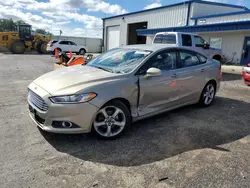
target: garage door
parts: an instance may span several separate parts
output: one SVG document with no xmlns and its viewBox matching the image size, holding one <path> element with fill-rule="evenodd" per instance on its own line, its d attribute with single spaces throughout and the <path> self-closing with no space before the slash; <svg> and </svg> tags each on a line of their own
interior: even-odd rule
<svg viewBox="0 0 250 188">
<path fill-rule="evenodd" d="M 108 27 L 107 30 L 107 50 L 117 47 L 119 47 L 120 43 L 120 26 L 111 26 L 113 27 Z"/>
</svg>

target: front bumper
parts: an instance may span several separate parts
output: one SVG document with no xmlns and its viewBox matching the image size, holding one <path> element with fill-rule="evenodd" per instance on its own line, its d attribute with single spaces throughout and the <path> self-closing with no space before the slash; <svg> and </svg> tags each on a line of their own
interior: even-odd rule
<svg viewBox="0 0 250 188">
<path fill-rule="evenodd" d="M 48 107 L 48 111 L 42 111 L 38 108 L 28 99 L 28 103 L 35 112 L 29 111 L 30 116 L 35 123 L 43 130 L 48 132 L 57 133 L 66 133 L 64 134 L 73 133 L 85 133 L 90 132 L 92 127 L 92 123 L 97 112 L 98 108 L 93 105 L 89 103 L 69 104 L 53 104 L 48 98 L 52 96 L 46 91 L 44 89 L 33 83 L 29 85 L 29 89 L 36 93 L 38 95 L 47 103 Z M 73 128 L 56 128 L 52 126 L 53 122 L 62 122 L 64 121 L 70 122 L 78 126 Z"/>
</svg>

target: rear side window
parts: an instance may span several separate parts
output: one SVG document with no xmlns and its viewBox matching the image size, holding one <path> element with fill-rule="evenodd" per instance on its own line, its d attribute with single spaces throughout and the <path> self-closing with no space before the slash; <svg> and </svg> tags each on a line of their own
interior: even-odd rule
<svg viewBox="0 0 250 188">
<path fill-rule="evenodd" d="M 180 59 L 181 63 L 180 64 L 181 68 L 185 67 L 189 67 L 199 65 L 200 63 L 199 59 L 198 58 L 195 53 L 187 51 L 181 51 L 180 54 Z"/>
<path fill-rule="evenodd" d="M 52 41 L 53 44 L 59 41 Z"/>
<path fill-rule="evenodd" d="M 176 44 L 176 35 L 163 35 L 162 43 L 167 44 Z"/>
<path fill-rule="evenodd" d="M 200 60 L 200 64 L 203 64 L 207 62 L 207 58 L 205 56 L 198 54 L 197 55 Z"/>
<path fill-rule="evenodd" d="M 154 40 L 154 43 L 162 43 L 162 36 L 164 35 L 160 34 L 158 36 L 157 34 Z"/>
<path fill-rule="evenodd" d="M 157 35 L 155 38 L 154 43 L 158 43 L 169 44 L 176 44 L 176 35 L 165 35 L 159 34 L 161 35 Z"/>
<path fill-rule="evenodd" d="M 182 34 L 182 46 L 192 46 L 192 40 L 190 35 Z"/>
</svg>

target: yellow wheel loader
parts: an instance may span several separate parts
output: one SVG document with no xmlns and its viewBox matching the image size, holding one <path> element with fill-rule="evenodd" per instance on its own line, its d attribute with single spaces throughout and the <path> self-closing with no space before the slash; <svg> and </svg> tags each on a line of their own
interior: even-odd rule
<svg viewBox="0 0 250 188">
<path fill-rule="evenodd" d="M 0 47 L 7 47 L 12 53 L 17 54 L 22 54 L 24 53 L 26 49 L 33 49 L 37 50 L 38 53 L 47 53 L 46 49 L 47 45 L 47 43 L 51 40 L 51 36 L 47 37 L 42 35 L 32 35 L 31 32 L 32 30 L 31 25 L 26 24 L 17 25 L 14 31 L 4 32 L 0 32 Z"/>
</svg>

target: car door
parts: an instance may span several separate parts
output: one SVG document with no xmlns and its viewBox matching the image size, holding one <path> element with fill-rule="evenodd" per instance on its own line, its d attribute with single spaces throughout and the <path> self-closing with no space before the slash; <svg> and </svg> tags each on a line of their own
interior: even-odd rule
<svg viewBox="0 0 250 188">
<path fill-rule="evenodd" d="M 180 89 L 178 84 L 176 84 L 176 75 L 175 70 L 176 66 L 177 52 L 176 50 L 165 50 L 157 53 L 148 60 L 141 68 L 138 72 L 140 88 L 140 93 L 138 109 L 139 116 L 149 115 L 149 114 L 164 110 L 172 107 L 178 104 L 178 94 Z M 148 69 L 153 67 L 162 70 L 162 75 L 157 77 L 149 77 L 145 76 Z"/>
<path fill-rule="evenodd" d="M 206 81 L 206 73 L 207 69 L 206 68 L 206 64 L 207 58 L 204 56 L 192 51 L 181 49 L 178 56 L 179 58 L 179 64 L 177 64 L 176 74 L 178 75 L 178 82 L 181 86 L 179 97 L 181 102 L 184 104 L 185 103 L 189 103 L 198 99 L 202 90 L 205 85 Z"/>
<path fill-rule="evenodd" d="M 204 46 L 206 43 L 206 42 L 202 37 L 198 36 L 193 36 L 194 42 L 194 47 L 195 51 L 196 51 L 205 55 L 209 57 L 213 55 L 212 54 L 211 49 L 210 51 L 208 46 L 205 50 Z"/>
<path fill-rule="evenodd" d="M 73 42 L 72 41 L 68 41 L 69 43 L 69 51 L 76 52 L 80 51 L 77 49 L 77 45 Z"/>
<path fill-rule="evenodd" d="M 191 35 L 187 34 L 181 34 L 181 41 L 182 47 L 190 49 L 194 49 L 193 48 L 192 38 Z"/>
<path fill-rule="evenodd" d="M 67 52 L 68 50 L 68 41 L 62 41 L 58 44 L 60 44 L 59 47 L 59 49 L 60 47 L 62 51 Z"/>
</svg>

